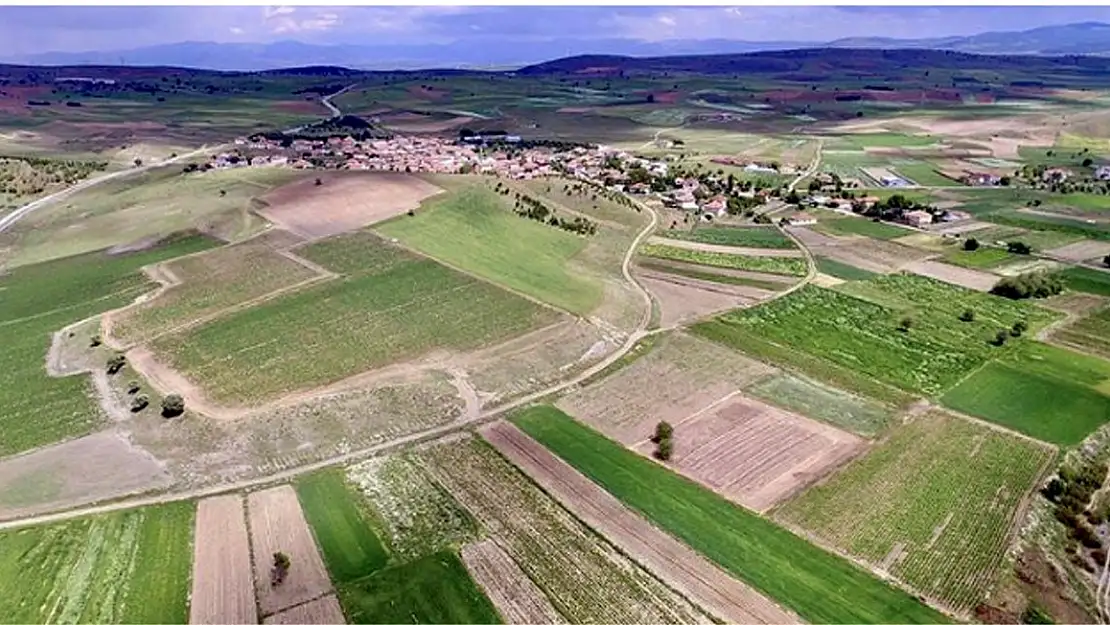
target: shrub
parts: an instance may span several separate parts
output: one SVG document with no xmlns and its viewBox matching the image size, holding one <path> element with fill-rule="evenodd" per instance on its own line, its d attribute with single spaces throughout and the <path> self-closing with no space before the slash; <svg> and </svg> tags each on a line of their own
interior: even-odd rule
<svg viewBox="0 0 1110 625">
<path fill-rule="evenodd" d="M 94 348 L 100 346 L 102 343 L 102 339 L 100 335 L 93 335 L 90 339 L 90 347 Z"/>
<path fill-rule="evenodd" d="M 136 380 L 132 380 L 128 382 L 127 389 L 127 393 L 133 395 L 139 391 L 141 387 L 139 382 Z"/>
<path fill-rule="evenodd" d="M 1105 266 L 1110 267 L 1110 255 L 1106 255 L 1102 260 L 1102 261 Z"/>
<path fill-rule="evenodd" d="M 1017 320 L 1013 325 L 1010 331 L 1010 334 L 1015 337 L 1019 337 L 1029 328 L 1026 322 L 1022 320 Z"/>
<path fill-rule="evenodd" d="M 271 586 L 279 586 L 284 582 L 291 566 L 291 561 L 288 555 L 282 552 L 275 552 L 273 555 L 273 563 L 271 571 Z"/>
<path fill-rule="evenodd" d="M 126 363 L 125 357 L 121 354 L 115 354 L 108 359 L 107 364 L 107 374 L 113 375 L 120 371 Z"/>
<path fill-rule="evenodd" d="M 1042 495 L 1051 502 L 1057 502 L 1065 490 L 1065 483 L 1058 477 L 1053 477 L 1041 490 Z"/>
<path fill-rule="evenodd" d="M 974 238 L 969 238 L 964 241 L 963 245 L 963 249 L 967 251 L 973 251 L 977 250 L 980 246 L 979 242 Z"/>
<path fill-rule="evenodd" d="M 1017 241 L 1007 243 L 1007 249 L 1010 253 L 1024 255 L 1029 255 L 1032 251 L 1031 247 L 1023 242 Z"/>
<path fill-rule="evenodd" d="M 162 401 L 162 415 L 168 418 L 177 416 L 183 413 L 185 408 L 184 400 L 180 395 L 174 394 L 169 394 Z"/>
<path fill-rule="evenodd" d="M 1046 271 L 1035 271 L 1001 279 L 990 291 L 993 294 L 1013 299 L 1044 298 L 1058 294 L 1064 290 L 1064 281 L 1058 273 L 1050 273 Z"/>
<path fill-rule="evenodd" d="M 913 322 L 912 318 L 908 317 L 903 317 L 899 323 L 899 330 L 903 332 L 908 332 L 912 328 Z"/>
<path fill-rule="evenodd" d="M 671 458 L 673 451 L 673 441 L 669 438 L 659 440 L 656 448 L 655 455 L 659 460 L 666 461 Z"/>
<path fill-rule="evenodd" d="M 673 427 L 667 421 L 660 421 L 656 427 L 652 441 L 657 443 L 663 440 L 671 439 L 673 434 Z"/>
<path fill-rule="evenodd" d="M 960 320 L 966 322 L 970 322 L 974 321 L 975 317 L 975 312 L 971 309 L 966 309 L 959 317 Z"/>
<path fill-rule="evenodd" d="M 131 412 L 136 413 L 141 411 L 149 405 L 149 398 L 145 395 L 137 395 L 132 398 L 130 408 Z"/>
<path fill-rule="evenodd" d="M 1009 333 L 1005 330 L 999 330 L 991 342 L 996 346 L 1000 346 L 1004 345 L 1008 337 Z"/>
</svg>

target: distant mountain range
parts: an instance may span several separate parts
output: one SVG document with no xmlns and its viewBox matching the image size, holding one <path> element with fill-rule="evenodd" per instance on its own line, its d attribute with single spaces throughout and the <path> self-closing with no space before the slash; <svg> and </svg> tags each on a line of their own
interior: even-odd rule
<svg viewBox="0 0 1110 625">
<path fill-rule="evenodd" d="M 117 51 L 76 53 L 50 52 L 5 59 L 6 62 L 34 65 L 97 65 L 170 66 L 233 71 L 252 71 L 314 65 L 327 65 L 369 70 L 433 68 L 489 69 L 519 67 L 557 58 L 584 54 L 638 57 L 654 57 L 682 55 L 735 54 L 759 51 L 814 48 L 913 49 L 931 49 L 995 55 L 1110 55 L 1110 23 L 1087 22 L 1067 25 L 1043 27 L 1019 32 L 991 32 L 968 36 L 927 39 L 847 38 L 826 42 L 756 42 L 737 40 L 677 40 L 650 42 L 629 39 L 561 40 L 531 42 L 503 41 L 476 42 L 471 40 L 440 44 L 383 45 L 319 45 L 288 41 L 264 44 L 185 42 Z"/>
</svg>

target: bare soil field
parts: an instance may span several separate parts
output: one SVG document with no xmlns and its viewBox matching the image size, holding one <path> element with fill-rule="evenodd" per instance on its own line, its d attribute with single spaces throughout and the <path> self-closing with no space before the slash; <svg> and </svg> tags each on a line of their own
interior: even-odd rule
<svg viewBox="0 0 1110 625">
<path fill-rule="evenodd" d="M 254 583 L 251 570 L 251 556 L 242 497 L 236 495 L 226 495 L 199 500 L 196 516 L 190 614 L 190 624 L 237 623 L 257 623 Z"/>
<path fill-rule="evenodd" d="M 796 282 L 799 278 L 790 276 L 719 267 L 704 265 L 699 265 L 695 268 L 700 272 L 742 278 L 746 278 L 760 281 L 781 283 L 784 288 Z M 666 259 L 658 259 L 652 258 L 651 262 L 654 267 L 671 267 L 679 270 L 690 269 L 690 264 Z"/>
<path fill-rule="evenodd" d="M 291 486 L 286 485 L 252 493 L 248 496 L 251 542 L 254 558 L 255 583 L 262 615 L 268 615 L 317 598 L 334 590 L 302 511 L 295 491 Z M 273 554 L 280 551 L 288 555 L 292 564 L 285 582 L 277 587 L 270 585 L 270 574 Z"/>
<path fill-rule="evenodd" d="M 4 519 L 41 513 L 62 506 L 79 506 L 102 500 L 168 487 L 174 482 L 164 465 L 151 455 L 133 446 L 127 438 L 114 431 L 105 431 L 37 450 L 0 460 L 0 518 Z"/>
<path fill-rule="evenodd" d="M 1096 295 L 1077 292 L 1066 292 L 1062 294 L 1042 300 L 1041 305 L 1067 314 L 1071 317 L 1078 317 L 1086 315 L 1104 306 L 1107 302 L 1106 298 Z"/>
<path fill-rule="evenodd" d="M 892 273 L 915 261 L 919 261 L 935 254 L 935 252 L 859 236 L 843 237 L 836 237 L 825 235 L 803 227 L 792 227 L 787 230 L 799 238 L 810 250 L 814 255 L 824 256 L 858 268 L 877 273 Z"/>
<path fill-rule="evenodd" d="M 1021 260 L 994 268 L 992 272 L 1004 276 L 1016 276 L 1026 272 L 1046 270 L 1047 271 L 1054 271 L 1063 267 L 1061 263 L 1047 259 L 1037 258 Z"/>
<path fill-rule="evenodd" d="M 718 404 L 674 424 L 675 451 L 670 462 L 684 475 L 757 512 L 763 512 L 815 481 L 861 452 L 866 447 L 862 438 L 736 393 Z M 632 447 L 637 451 L 650 457 L 655 445 L 646 439 Z"/>
<path fill-rule="evenodd" d="M 702 410 L 746 385 L 773 373 L 774 369 L 719 345 L 678 332 L 664 336 L 652 351 L 614 374 L 562 398 L 556 403 L 559 408 L 628 446 L 632 446 L 650 437 L 657 422 L 661 420 L 674 424 Z"/>
<path fill-rule="evenodd" d="M 993 227 L 995 225 L 988 222 L 984 222 L 972 220 L 966 220 L 964 221 L 951 222 L 931 229 L 931 231 L 941 234 L 965 234 Z"/>
<path fill-rule="evenodd" d="M 466 545 L 461 551 L 462 559 L 472 577 L 482 588 L 507 623 L 535 625 L 565 623 L 566 621 L 552 605 L 545 595 L 508 555 L 491 539 Z"/>
<path fill-rule="evenodd" d="M 346 625 L 346 620 L 338 600 L 335 594 L 329 594 L 322 597 L 269 616 L 263 620 L 263 625 Z"/>
<path fill-rule="evenodd" d="M 554 498 L 624 552 L 685 596 L 726 622 L 783 624 L 799 622 L 798 618 L 734 578 L 692 550 L 624 506 L 614 497 L 508 422 L 497 422 L 481 429 L 482 436 Z"/>
<path fill-rule="evenodd" d="M 641 270 L 636 272 L 637 279 L 658 301 L 661 311 L 660 323 L 662 327 L 672 327 L 692 322 L 722 311 L 751 305 L 773 295 L 774 292 L 750 287 L 712 283 L 659 272 Z"/>
<path fill-rule="evenodd" d="M 1100 259 L 1110 253 L 1110 242 L 1087 240 L 1084 240 L 1046 251 L 1046 254 L 1065 260 L 1079 262 L 1091 259 Z"/>
<path fill-rule="evenodd" d="M 719 245 L 653 236 L 649 238 L 648 243 L 693 250 L 735 255 L 750 256 L 795 257 L 803 257 L 803 251 L 796 249 L 753 248 Z"/>
<path fill-rule="evenodd" d="M 347 172 L 320 175 L 322 185 L 316 186 L 313 177 L 307 177 L 277 188 L 259 197 L 269 206 L 259 211 L 263 217 L 293 232 L 310 238 L 323 237 L 353 230 L 376 223 L 418 208 L 423 200 L 443 190 L 413 176 L 403 174 Z"/>
<path fill-rule="evenodd" d="M 904 265 L 904 270 L 915 274 L 935 279 L 955 285 L 985 292 L 989 291 L 998 281 L 998 277 L 992 274 L 930 260 L 922 260 Z"/>
<path fill-rule="evenodd" d="M 831 288 L 844 283 L 845 281 L 836 277 L 821 273 L 817 273 L 811 282 L 814 285 L 826 288 Z"/>
<path fill-rule="evenodd" d="M 864 132 L 888 129 L 892 131 L 907 129 L 911 132 L 923 132 L 933 135 L 977 143 L 988 149 L 998 158 L 1020 158 L 1019 148 L 1023 146 L 1052 146 L 1065 125 L 1062 116 L 1047 114 L 1031 114 L 988 118 L 960 119 L 906 115 L 893 120 L 884 119 L 874 120 L 854 120 L 835 125 L 835 132 Z"/>
</svg>

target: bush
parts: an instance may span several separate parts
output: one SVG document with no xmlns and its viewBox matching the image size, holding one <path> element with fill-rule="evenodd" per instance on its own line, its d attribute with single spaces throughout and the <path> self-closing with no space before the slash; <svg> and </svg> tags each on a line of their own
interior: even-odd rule
<svg viewBox="0 0 1110 625">
<path fill-rule="evenodd" d="M 1065 490 L 1065 483 L 1058 477 L 1053 477 L 1041 490 L 1042 495 L 1051 502 L 1057 502 Z"/>
<path fill-rule="evenodd" d="M 980 246 L 979 242 L 974 238 L 969 238 L 964 241 L 963 246 L 964 251 L 973 251 L 977 250 Z"/>
<path fill-rule="evenodd" d="M 139 382 L 136 380 L 132 380 L 128 382 L 127 389 L 127 393 L 133 395 L 139 391 L 141 387 Z"/>
<path fill-rule="evenodd" d="M 912 328 L 913 322 L 912 318 L 908 317 L 903 317 L 899 323 L 899 330 L 903 332 L 908 332 Z"/>
<path fill-rule="evenodd" d="M 657 424 L 652 441 L 657 443 L 663 440 L 671 439 L 673 434 L 673 427 L 667 421 L 661 421 Z"/>
<path fill-rule="evenodd" d="M 673 451 L 673 441 L 669 438 L 659 440 L 656 448 L 655 455 L 659 460 L 666 461 L 671 458 Z"/>
<path fill-rule="evenodd" d="M 184 399 L 180 395 L 174 394 L 169 394 L 162 401 L 162 415 L 168 418 L 177 416 L 183 413 L 185 409 Z"/>
<path fill-rule="evenodd" d="M 94 348 L 100 346 L 102 343 L 102 339 L 100 335 L 93 335 L 90 339 L 90 347 Z"/>
<path fill-rule="evenodd" d="M 1064 289 L 1064 281 L 1058 273 L 1052 273 L 1045 271 L 1035 271 L 1021 274 L 1017 276 L 1003 278 L 989 291 L 993 294 L 1012 299 L 1044 298 L 1061 293 Z"/>
<path fill-rule="evenodd" d="M 149 398 L 145 395 L 137 395 L 132 398 L 130 408 L 131 412 L 136 413 L 141 411 L 149 405 Z"/>
<path fill-rule="evenodd" d="M 109 375 L 113 375 L 119 372 L 123 368 L 126 363 L 125 357 L 121 354 L 115 354 L 108 359 L 107 364 L 107 372 Z"/>
<path fill-rule="evenodd" d="M 1105 266 L 1110 267 L 1110 255 L 1106 255 L 1102 260 L 1102 261 Z"/>
<path fill-rule="evenodd" d="M 1031 247 L 1023 242 L 1017 241 L 1007 243 L 1007 249 L 1010 253 L 1024 255 L 1029 255 L 1032 251 Z"/>
<path fill-rule="evenodd" d="M 275 552 L 273 555 L 273 563 L 271 571 L 271 586 L 279 586 L 284 582 L 291 566 L 291 561 L 288 555 L 282 552 Z"/>
<path fill-rule="evenodd" d="M 1029 328 L 1026 322 L 1022 320 L 1017 320 L 1013 325 L 1009 333 L 1014 337 L 1019 337 Z"/>
<path fill-rule="evenodd" d="M 966 309 L 959 317 L 960 320 L 966 322 L 970 322 L 974 321 L 975 317 L 975 312 L 971 309 Z"/>
<path fill-rule="evenodd" d="M 1007 340 L 1009 333 L 1005 330 L 999 330 L 995 336 L 991 343 L 997 346 L 1001 346 L 1005 344 Z"/>
</svg>

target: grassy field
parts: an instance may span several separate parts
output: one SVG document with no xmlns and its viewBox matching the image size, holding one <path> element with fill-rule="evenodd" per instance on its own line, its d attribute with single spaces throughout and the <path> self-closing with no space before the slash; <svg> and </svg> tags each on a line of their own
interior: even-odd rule
<svg viewBox="0 0 1110 625">
<path fill-rule="evenodd" d="M 864 218 L 850 217 L 829 217 L 825 218 L 819 218 L 818 223 L 814 228 L 819 231 L 834 235 L 860 235 L 875 239 L 888 240 L 904 236 L 913 232 L 908 229 Z"/>
<path fill-rule="evenodd" d="M 706 281 L 752 287 L 774 291 L 783 289 L 787 285 L 781 282 L 751 278 L 744 276 L 723 274 L 700 270 L 698 265 L 684 263 L 668 264 L 653 262 L 649 259 L 640 259 L 636 265 L 642 268 Z"/>
<path fill-rule="evenodd" d="M 157 248 L 129 255 L 111 256 L 96 253 L 19 268 L 0 278 L 0 335 L 6 348 L 0 354 L 0 404 L 5 408 L 0 414 L 0 457 L 89 433 L 100 425 L 102 419 L 86 377 L 50 378 L 44 369 L 44 362 L 51 343 L 51 335 L 67 325 L 129 303 L 140 294 L 153 290 L 153 285 L 138 271 L 140 266 L 213 247 L 215 241 L 201 237 L 187 237 Z"/>
<path fill-rule="evenodd" d="M 825 257 L 818 256 L 814 258 L 818 272 L 845 280 L 866 280 L 879 275 L 872 272 Z"/>
<path fill-rule="evenodd" d="M 137 344 L 187 323 L 192 323 L 226 309 L 318 276 L 315 271 L 273 251 L 266 241 L 270 232 L 249 241 L 224 247 L 207 253 L 167 263 L 165 268 L 183 282 L 153 300 L 114 317 L 111 329 L 112 336 L 126 344 Z"/>
<path fill-rule="evenodd" d="M 0 533 L 0 613 L 4 622 L 27 623 L 110 622 L 115 623 L 186 623 L 192 553 L 192 530 L 195 507 L 191 501 L 137 509 Z"/>
<path fill-rule="evenodd" d="M 1103 296 L 1110 297 L 1110 272 L 1080 267 L 1067 267 L 1061 271 L 1068 289 Z"/>
<path fill-rule="evenodd" d="M 130 243 L 150 237 L 201 226 L 227 240 L 238 240 L 261 230 L 266 221 L 249 213 L 252 199 L 279 185 L 306 174 L 288 169 L 269 169 L 229 170 L 184 174 L 178 164 L 107 182 L 75 194 L 48 208 L 31 213 L 4 236 L 13 236 L 18 245 L 8 262 L 14 266 L 34 263 Z"/>
<path fill-rule="evenodd" d="M 786 409 L 864 436 L 873 437 L 885 429 L 893 416 L 892 411 L 880 403 L 827 386 L 801 376 L 780 374 L 768 378 L 746 388 L 745 392 Z"/>
<path fill-rule="evenodd" d="M 1023 258 L 1019 255 L 1013 254 L 1004 249 L 991 247 L 981 247 L 974 251 L 968 251 L 961 249 L 951 251 L 943 256 L 944 262 L 955 265 L 975 269 L 989 269 Z"/>
<path fill-rule="evenodd" d="M 1105 358 L 1110 358 L 1110 308 L 1103 308 L 1059 329 L 1053 333 L 1051 340 Z"/>
<path fill-rule="evenodd" d="M 389 553 L 373 529 L 373 521 L 364 498 L 352 490 L 341 470 L 325 470 L 298 478 L 294 485 L 303 511 L 312 530 L 333 583 L 340 584 L 361 578 L 385 567 L 389 559 Z"/>
<path fill-rule="evenodd" d="M 648 257 L 679 261 L 694 264 L 752 271 L 791 276 L 804 276 L 807 272 L 807 265 L 805 259 L 796 257 L 783 257 L 751 256 L 694 250 L 664 245 L 646 244 L 640 248 L 641 255 Z"/>
<path fill-rule="evenodd" d="M 868 147 L 922 147 L 937 144 L 938 137 L 881 132 L 877 133 L 843 134 L 836 137 L 834 141 L 838 149 L 862 149 Z"/>
<path fill-rule="evenodd" d="M 1019 212 L 1015 210 L 1003 210 L 982 215 L 980 219 L 1001 225 L 1021 228 L 1029 230 L 1050 232 L 1065 236 L 1065 241 L 1073 241 L 1079 238 L 1087 238 L 1105 241 L 1110 240 L 1110 226 L 1103 223 L 1089 223 L 1079 220 L 1040 214 Z M 1048 249 L 1056 245 L 1051 245 L 1040 249 Z"/>
<path fill-rule="evenodd" d="M 1002 349 L 988 343 L 999 327 L 1007 327 L 1022 319 L 1033 329 L 1053 318 L 1054 314 L 1023 302 L 1016 302 L 960 288 L 926 278 L 904 274 L 895 274 L 853 283 L 868 300 L 809 285 L 788 296 L 759 307 L 728 313 L 693 327 L 695 332 L 726 343 L 743 342 L 742 335 L 750 335 L 819 357 L 906 390 L 931 395 L 945 391 Z M 958 317 L 967 307 L 977 311 L 973 322 L 960 321 Z M 899 330 L 900 320 L 909 317 L 913 325 L 909 331 Z"/>
<path fill-rule="evenodd" d="M 789 249 L 795 247 L 794 243 L 776 228 L 767 226 L 751 227 L 732 227 L 710 226 L 708 227 L 698 227 L 691 231 L 681 230 L 662 230 L 658 234 L 663 237 L 709 244 L 742 247 L 782 249 Z"/>
<path fill-rule="evenodd" d="M 895 172 L 914 182 L 918 185 L 932 187 L 942 187 L 946 186 L 957 187 L 962 186 L 959 182 L 938 173 L 937 166 L 931 163 L 923 162 L 915 162 L 911 163 L 899 163 L 895 164 Z"/>
<path fill-rule="evenodd" d="M 198 327 L 161 337 L 151 345 L 181 372 L 203 387 L 213 400 L 240 404 L 264 401 L 286 392 L 323 385 L 363 371 L 427 353 L 430 349 L 473 349 L 554 321 L 558 314 L 504 290 L 393 246 L 369 233 L 360 231 L 323 244 L 316 253 L 310 245 L 303 254 L 341 271 L 359 267 L 338 280 L 301 290 L 228 315 Z M 329 264 L 325 257 L 346 258 Z"/>
<path fill-rule="evenodd" d="M 491 191 L 481 187 L 470 187 L 427 202 L 415 217 L 398 219 L 379 225 L 377 230 L 437 259 L 574 313 L 586 315 L 601 302 L 602 287 L 590 279 L 577 274 L 567 264 L 588 245 L 585 238 L 514 215 L 502 204 L 502 199 Z"/>
<path fill-rule="evenodd" d="M 636 511 L 756 589 L 811 622 L 846 623 L 943 622 L 944 616 L 848 561 L 827 552 L 644 457 L 626 449 L 549 406 L 539 406 L 521 412 L 513 419 L 523 430 Z"/>
<path fill-rule="evenodd" d="M 1055 453 L 1048 448 L 943 413 L 928 413 L 914 419 L 831 479 L 812 488 L 782 507 L 775 516 L 813 532 L 836 547 L 884 568 L 923 593 L 966 615 L 993 587 L 999 575 L 1020 501 L 1033 488 L 1040 472 Z"/>
<path fill-rule="evenodd" d="M 588 184 L 562 179 L 546 179 L 519 183 L 539 199 L 544 199 L 567 209 L 580 213 L 590 219 L 598 219 L 637 229 L 646 225 L 648 214 L 635 208 L 619 204 L 609 199 Z"/>
<path fill-rule="evenodd" d="M 1076 445 L 1097 428 L 1110 420 L 1110 362 L 1041 343 L 1026 343 L 999 361 L 988 363 L 942 397 L 943 404 L 956 410 L 991 421 L 1042 440 L 1062 445 Z"/>
<path fill-rule="evenodd" d="M 389 568 L 357 581 L 341 585 L 338 590 L 340 601 L 349 622 L 390 624 L 403 623 L 442 623 L 446 624 L 501 623 L 501 619 L 493 605 L 470 577 L 458 555 L 451 551 L 444 551 L 398 566 Z"/>
</svg>

